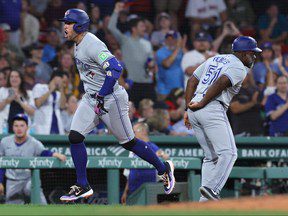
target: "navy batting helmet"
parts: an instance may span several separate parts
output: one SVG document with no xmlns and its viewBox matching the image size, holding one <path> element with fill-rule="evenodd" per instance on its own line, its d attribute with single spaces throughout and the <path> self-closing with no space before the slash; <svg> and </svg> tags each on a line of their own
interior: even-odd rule
<svg viewBox="0 0 288 216">
<path fill-rule="evenodd" d="M 73 25 L 73 30 L 77 33 L 79 33 L 84 32 L 88 30 L 90 21 L 89 17 L 86 12 L 80 9 L 70 9 L 65 12 L 64 18 L 60 19 L 59 20 L 59 21 L 64 22 L 68 22 L 75 23 L 74 27 Z"/>
<path fill-rule="evenodd" d="M 232 51 L 236 52 L 243 51 L 247 51 L 262 52 L 262 50 L 261 49 L 257 47 L 257 43 L 255 39 L 249 36 L 238 36 L 233 42 L 232 47 Z"/>
</svg>

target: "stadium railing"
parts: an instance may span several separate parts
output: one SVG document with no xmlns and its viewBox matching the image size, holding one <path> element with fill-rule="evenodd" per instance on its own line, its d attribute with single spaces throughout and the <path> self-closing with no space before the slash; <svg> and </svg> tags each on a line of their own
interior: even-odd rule
<svg viewBox="0 0 288 216">
<path fill-rule="evenodd" d="M 31 203 L 36 204 L 40 203 L 40 190 L 41 186 L 40 175 L 40 169 L 65 169 L 74 168 L 73 162 L 71 157 L 67 157 L 66 162 L 62 162 L 56 158 L 48 157 L 32 157 L 28 158 L 18 157 L 0 157 L 0 168 L 15 169 L 31 169 L 32 171 Z M 118 157 L 88 157 L 87 168 L 96 168 L 107 169 L 107 184 L 108 200 L 108 204 L 118 204 L 120 199 L 120 187 L 119 183 L 120 169 L 126 168 L 128 169 L 137 168 L 141 169 L 153 168 L 150 164 L 138 158 Z M 187 158 L 171 157 L 176 169 L 182 169 L 189 170 L 189 178 L 192 185 L 188 186 L 190 191 L 189 195 L 191 200 L 196 200 L 196 197 L 193 197 L 193 195 L 199 187 L 200 181 L 200 176 L 196 175 L 196 171 L 201 169 L 201 160 L 197 158 Z M 198 182 L 196 186 L 195 182 Z"/>
<path fill-rule="evenodd" d="M 40 203 L 40 190 L 41 186 L 40 173 L 40 169 L 69 169 L 74 168 L 73 162 L 71 157 L 67 157 L 66 163 L 55 158 L 49 157 L 32 157 L 28 158 L 18 157 L 0 157 L 0 168 L 15 169 L 32 169 L 31 203 L 36 204 Z M 107 182 L 108 204 L 118 204 L 120 199 L 120 169 L 126 168 L 128 169 L 137 168 L 141 169 L 153 168 L 150 164 L 138 158 L 118 157 L 94 157 L 88 157 L 87 168 L 107 169 Z M 266 180 L 283 178 L 284 179 L 288 178 L 288 167 L 272 167 L 268 168 L 258 167 L 234 167 L 229 177 L 230 178 L 235 179 L 235 196 L 238 198 L 241 185 L 238 179 L 244 178 L 247 179 L 259 179 Z M 199 198 L 199 194 L 198 189 L 200 185 L 200 175 L 198 174 L 201 167 L 201 160 L 197 158 L 175 157 L 170 158 L 174 163 L 176 169 L 189 170 L 188 175 L 188 180 L 186 185 L 179 185 L 179 194 L 183 188 L 188 188 L 188 193 L 183 195 L 183 199 L 188 196 L 188 200 L 193 201 L 197 201 Z"/>
<path fill-rule="evenodd" d="M 238 158 L 236 162 L 238 167 L 240 161 L 241 162 L 247 163 L 247 160 L 268 161 L 276 161 L 288 157 L 288 146 L 287 148 L 288 138 L 284 137 L 237 137 L 235 138 L 238 150 Z M 164 136 L 150 136 L 151 142 L 155 143 L 168 154 L 172 157 L 194 157 L 203 158 L 204 153 L 197 141 L 195 137 L 186 137 Z M 85 144 L 87 148 L 87 152 L 89 156 L 128 156 L 129 152 L 122 148 L 121 147 L 113 136 L 109 135 L 98 136 L 90 135 L 85 140 Z M 35 137 L 43 143 L 48 149 L 68 155 L 70 155 L 70 144 L 67 136 L 61 135 L 35 135 Z M 0 138 L 4 137 L 2 134 Z"/>
</svg>

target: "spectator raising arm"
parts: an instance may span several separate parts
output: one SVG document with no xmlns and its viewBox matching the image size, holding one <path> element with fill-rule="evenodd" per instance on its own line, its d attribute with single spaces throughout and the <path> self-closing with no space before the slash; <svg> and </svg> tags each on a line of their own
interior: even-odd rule
<svg viewBox="0 0 288 216">
<path fill-rule="evenodd" d="M 44 94 L 38 98 L 35 98 L 35 104 L 37 108 L 41 107 L 47 100 L 53 91 L 55 91 L 56 87 L 55 82 L 52 80 L 49 84 L 49 91 Z"/>
<path fill-rule="evenodd" d="M 288 77 L 288 73 L 284 66 L 282 65 L 283 59 L 282 55 L 281 54 L 278 58 L 278 65 L 279 69 L 285 77 Z"/>
<path fill-rule="evenodd" d="M 15 95 L 13 95 L 9 97 L 0 102 L 0 110 L 3 110 L 7 104 L 9 104 L 15 99 Z M 0 91 L 1 93 L 1 89 Z"/>
<path fill-rule="evenodd" d="M 118 42 L 121 44 L 123 43 L 126 37 L 117 27 L 117 22 L 119 14 L 124 8 L 124 3 L 120 2 L 119 2 L 115 4 L 115 6 L 114 11 L 110 19 L 108 26 L 108 28 L 112 33 Z"/>
<path fill-rule="evenodd" d="M 187 36 L 186 35 L 182 38 L 180 37 L 177 42 L 177 46 L 172 53 L 172 54 L 162 61 L 162 64 L 164 68 L 169 68 L 174 62 L 179 52 L 179 51 L 184 50 L 185 50 L 185 45 L 187 40 Z"/>
<path fill-rule="evenodd" d="M 226 21 L 224 24 L 223 30 L 221 34 L 212 42 L 212 51 L 217 52 L 218 52 L 219 49 L 224 39 L 228 36 L 240 36 L 240 34 L 241 34 L 239 30 L 235 25 L 234 23 L 230 21 Z"/>
<path fill-rule="evenodd" d="M 66 98 L 65 91 L 65 87 L 63 83 L 63 81 L 60 87 L 60 109 L 63 110 L 66 108 Z"/>
<path fill-rule="evenodd" d="M 35 110 L 32 106 L 27 103 L 27 101 L 24 101 L 20 95 L 18 94 L 16 94 L 16 96 L 15 101 L 23 108 L 24 112 L 28 114 L 29 116 L 33 116 L 35 111 Z"/>
</svg>

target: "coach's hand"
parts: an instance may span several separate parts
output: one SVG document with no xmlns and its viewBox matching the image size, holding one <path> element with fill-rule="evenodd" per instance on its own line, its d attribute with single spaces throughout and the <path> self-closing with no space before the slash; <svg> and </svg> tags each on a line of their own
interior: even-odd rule
<svg viewBox="0 0 288 216">
<path fill-rule="evenodd" d="M 200 102 L 190 102 L 188 106 L 189 109 L 193 111 L 196 111 L 203 108 L 204 106 L 204 104 Z"/>
<path fill-rule="evenodd" d="M 104 108 L 104 97 L 99 95 L 97 95 L 96 98 L 97 103 L 94 110 L 96 114 L 100 116 L 107 113 L 109 112 Z"/>
<path fill-rule="evenodd" d="M 0 183 L 0 195 L 4 195 L 4 187 L 2 183 Z"/>
<path fill-rule="evenodd" d="M 184 122 L 185 126 L 189 129 L 192 129 L 192 126 L 190 122 L 188 117 L 188 113 L 186 111 L 184 114 Z"/>
</svg>

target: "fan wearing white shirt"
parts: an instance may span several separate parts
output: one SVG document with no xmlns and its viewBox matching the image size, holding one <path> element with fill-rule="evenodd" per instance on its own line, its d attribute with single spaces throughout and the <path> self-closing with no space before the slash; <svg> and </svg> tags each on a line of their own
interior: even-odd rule
<svg viewBox="0 0 288 216">
<path fill-rule="evenodd" d="M 211 33 L 216 33 L 216 29 L 221 26 L 223 22 L 227 21 L 226 5 L 224 1 L 225 0 L 189 0 L 187 6 L 186 5 L 185 17 L 191 19 L 190 25 L 191 27 L 191 32 L 193 36 L 197 32 L 201 30 L 205 30 L 210 32 Z"/>
<path fill-rule="evenodd" d="M 33 90 L 33 97 L 35 101 L 35 104 L 37 108 L 34 115 L 35 131 L 36 134 L 46 134 L 44 135 L 53 134 L 64 134 L 64 130 L 62 121 L 61 116 L 60 109 L 65 109 L 66 101 L 64 90 L 65 89 L 62 81 L 64 74 L 60 71 L 54 71 L 51 76 L 51 80 L 50 80 L 49 84 L 36 84 Z"/>
<path fill-rule="evenodd" d="M 193 43 L 194 50 L 192 50 L 184 54 L 184 55 L 181 62 L 182 71 L 183 69 L 185 76 L 184 81 L 185 87 L 186 89 L 186 85 L 189 78 L 197 68 L 199 66 L 207 59 L 215 55 L 217 53 L 210 51 L 211 47 L 212 39 L 211 35 L 205 32 L 200 32 L 196 34 L 195 39 Z"/>
</svg>

